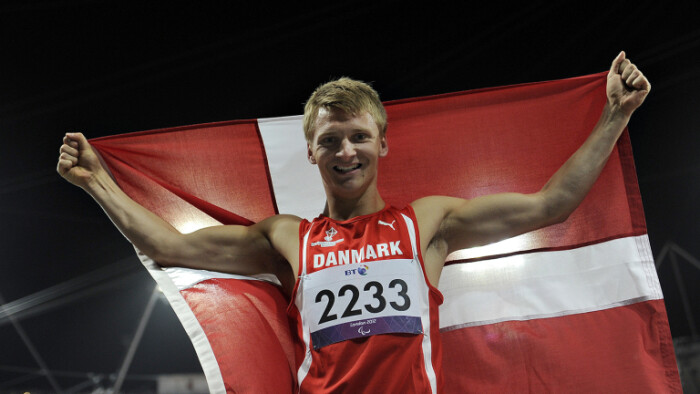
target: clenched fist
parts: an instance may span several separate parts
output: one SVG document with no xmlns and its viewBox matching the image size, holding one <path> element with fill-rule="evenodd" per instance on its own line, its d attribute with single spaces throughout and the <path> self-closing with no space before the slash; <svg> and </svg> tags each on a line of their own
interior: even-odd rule
<svg viewBox="0 0 700 394">
<path fill-rule="evenodd" d="M 60 175 L 71 183 L 84 189 L 88 186 L 98 172 L 105 171 L 98 157 L 82 133 L 67 133 L 63 139 L 63 143 L 60 148 L 60 154 L 57 166 L 57 170 Z"/>
<path fill-rule="evenodd" d="M 607 84 L 606 88 L 608 101 L 612 106 L 620 109 L 625 115 L 630 116 L 643 102 L 650 91 L 651 87 L 650 83 L 638 68 L 627 59 L 624 50 L 613 61 L 607 77 Z"/>
</svg>

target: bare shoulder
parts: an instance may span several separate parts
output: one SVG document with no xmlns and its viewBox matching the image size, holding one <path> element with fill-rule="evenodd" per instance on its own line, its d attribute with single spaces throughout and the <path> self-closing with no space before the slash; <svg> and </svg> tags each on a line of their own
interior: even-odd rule
<svg viewBox="0 0 700 394">
<path fill-rule="evenodd" d="M 255 227 L 264 234 L 272 236 L 276 232 L 283 232 L 292 230 L 297 231 L 302 220 L 300 217 L 288 214 L 279 214 L 266 218 L 252 226 Z"/>
<path fill-rule="evenodd" d="M 444 262 L 449 252 L 449 244 L 444 236 L 445 228 L 445 222 L 453 211 L 466 201 L 459 198 L 443 196 L 427 196 L 414 201 L 411 205 L 415 212 L 419 230 L 420 237 L 421 251 L 425 265 L 426 273 L 431 284 L 437 286 Z"/>
<path fill-rule="evenodd" d="M 466 201 L 459 198 L 444 196 L 428 196 L 416 200 L 410 204 L 415 212 L 418 224 L 420 235 L 421 247 L 424 253 L 427 249 L 435 246 L 436 239 L 439 238 L 441 230 L 444 226 L 445 219 L 458 207 Z"/>
<path fill-rule="evenodd" d="M 302 219 L 298 216 L 286 214 L 272 216 L 265 219 L 254 225 L 261 234 L 265 236 L 272 247 L 286 259 L 294 272 L 296 278 L 298 269 L 299 243 L 299 230 Z"/>
<path fill-rule="evenodd" d="M 410 204 L 413 208 L 417 215 L 434 216 L 439 216 L 443 217 L 452 210 L 457 207 L 465 201 L 464 199 L 454 197 L 433 195 L 433 196 L 422 197 L 414 201 Z"/>
<path fill-rule="evenodd" d="M 443 222 L 449 215 L 453 211 L 463 204 L 465 200 L 459 198 L 444 196 L 428 196 L 415 200 L 410 204 L 415 211 L 421 236 L 421 241 L 423 241 L 423 234 L 431 240 L 439 230 Z"/>
</svg>

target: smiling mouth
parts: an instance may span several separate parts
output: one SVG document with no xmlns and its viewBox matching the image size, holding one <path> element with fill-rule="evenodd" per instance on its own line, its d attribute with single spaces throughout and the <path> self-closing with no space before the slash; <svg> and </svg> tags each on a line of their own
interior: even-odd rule
<svg viewBox="0 0 700 394">
<path fill-rule="evenodd" d="M 360 168 L 363 164 L 359 163 L 351 166 L 341 166 L 337 165 L 333 167 L 334 170 L 339 173 L 344 174 Z"/>
</svg>

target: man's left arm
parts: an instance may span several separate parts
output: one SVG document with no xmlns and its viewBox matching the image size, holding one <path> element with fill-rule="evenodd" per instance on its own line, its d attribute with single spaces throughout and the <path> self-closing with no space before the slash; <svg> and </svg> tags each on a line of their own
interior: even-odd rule
<svg viewBox="0 0 700 394">
<path fill-rule="evenodd" d="M 449 197 L 433 196 L 417 200 L 412 205 L 416 211 L 421 229 L 421 242 L 428 270 L 437 272 L 437 278 L 442 267 L 442 261 L 451 251 L 487 244 L 564 221 L 582 201 L 598 177 L 621 134 L 635 109 L 641 105 L 650 90 L 650 83 L 622 51 L 613 62 L 607 77 L 607 101 L 600 119 L 585 142 L 549 180 L 539 192 L 531 194 L 507 193 L 484 196 L 469 200 Z M 436 269 L 429 268 L 436 265 L 440 266 Z"/>
</svg>

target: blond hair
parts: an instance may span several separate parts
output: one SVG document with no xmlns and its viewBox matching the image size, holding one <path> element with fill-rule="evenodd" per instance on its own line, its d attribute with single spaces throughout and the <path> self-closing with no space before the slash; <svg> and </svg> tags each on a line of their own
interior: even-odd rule
<svg viewBox="0 0 700 394">
<path fill-rule="evenodd" d="M 386 113 L 377 92 L 367 83 L 346 77 L 341 78 L 320 85 L 312 94 L 306 103 L 304 108 L 303 129 L 307 142 L 313 139 L 315 122 L 320 108 L 338 108 L 349 114 L 358 115 L 365 111 L 372 116 L 380 132 L 380 138 L 386 134 L 387 118 Z"/>
</svg>

